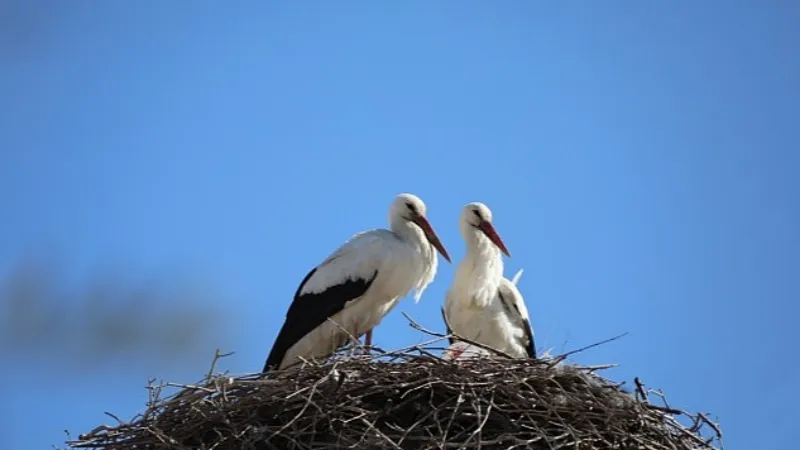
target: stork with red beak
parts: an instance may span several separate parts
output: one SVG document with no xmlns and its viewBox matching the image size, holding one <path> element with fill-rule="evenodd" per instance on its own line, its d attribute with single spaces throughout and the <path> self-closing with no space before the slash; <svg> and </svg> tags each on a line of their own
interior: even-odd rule
<svg viewBox="0 0 800 450">
<path fill-rule="evenodd" d="M 524 357 L 526 356 L 536 358 L 534 336 L 530 322 L 528 312 L 522 295 L 518 287 L 518 282 L 524 270 L 520 269 L 511 280 L 502 278 L 498 291 L 498 296 L 506 312 L 504 319 L 508 320 L 504 327 L 508 332 L 509 340 L 504 352 L 510 356 Z M 444 360 L 458 360 L 482 357 L 493 357 L 492 353 L 482 348 L 463 341 L 458 341 L 450 337 L 449 346 L 442 355 Z M 447 333 L 452 335 L 452 331 L 448 326 Z M 482 343 L 479 337 L 475 342 Z M 444 316 L 444 308 L 441 312 Z"/>
<path fill-rule="evenodd" d="M 266 362 L 263 371 L 282 368 L 301 362 L 300 357 L 307 359 L 322 359 L 331 355 L 351 338 L 357 338 L 366 333 L 365 345 L 371 345 L 372 331 L 395 305 L 413 289 L 415 302 L 418 302 L 423 292 L 435 277 L 438 261 L 436 250 L 449 262 L 450 257 L 426 217 L 426 206 L 420 197 L 406 193 L 397 196 L 389 208 L 389 229 L 376 229 L 356 234 L 306 275 L 299 286 Z"/>
<path fill-rule="evenodd" d="M 514 357 L 536 357 L 532 331 L 522 296 L 516 286 L 521 272 L 516 275 L 513 281 L 504 278 L 502 254 L 511 256 L 492 223 L 492 212 L 485 204 L 477 202 L 468 204 L 463 208 L 459 223 L 461 232 L 467 244 L 467 255 L 457 268 L 454 281 L 446 295 L 444 314 L 454 334 L 500 351 Z"/>
</svg>

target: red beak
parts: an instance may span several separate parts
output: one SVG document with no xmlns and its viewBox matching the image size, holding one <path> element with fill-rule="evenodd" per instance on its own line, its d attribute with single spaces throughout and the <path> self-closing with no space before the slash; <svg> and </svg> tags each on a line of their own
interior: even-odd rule
<svg viewBox="0 0 800 450">
<path fill-rule="evenodd" d="M 448 262 L 452 262 L 451 261 L 450 257 L 437 235 L 429 223 L 427 219 L 423 216 L 417 216 L 413 221 L 422 229 L 425 234 L 427 239 Z"/>
<path fill-rule="evenodd" d="M 491 223 L 492 222 L 486 221 L 482 221 L 478 226 L 479 229 L 505 254 L 509 257 L 511 257 L 510 253 L 504 244 L 502 240 Z"/>
</svg>

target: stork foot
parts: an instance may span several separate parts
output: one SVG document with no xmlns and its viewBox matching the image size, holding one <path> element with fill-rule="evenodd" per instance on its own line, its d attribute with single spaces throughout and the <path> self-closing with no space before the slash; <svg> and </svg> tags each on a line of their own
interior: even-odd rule
<svg viewBox="0 0 800 450">
<path fill-rule="evenodd" d="M 370 330 L 365 333 L 364 347 L 365 353 L 369 354 L 371 350 L 372 344 L 372 330 Z"/>
</svg>

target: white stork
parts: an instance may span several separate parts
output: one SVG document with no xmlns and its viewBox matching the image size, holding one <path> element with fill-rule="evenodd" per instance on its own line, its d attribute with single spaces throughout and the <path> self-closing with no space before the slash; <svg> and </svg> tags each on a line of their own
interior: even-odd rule
<svg viewBox="0 0 800 450">
<path fill-rule="evenodd" d="M 283 368 L 301 361 L 297 357 L 309 359 L 328 357 L 352 337 L 357 339 L 366 332 L 365 345 L 371 346 L 372 331 L 401 298 L 414 289 L 416 303 L 435 276 L 438 262 L 436 250 L 449 262 L 449 255 L 426 218 L 426 204 L 415 195 L 405 193 L 397 196 L 389 208 L 389 230 L 377 229 L 356 234 L 306 275 L 300 284 L 286 315 L 285 321 L 266 361 L 263 371 Z"/>
<path fill-rule="evenodd" d="M 513 348 L 509 351 L 498 346 L 491 346 L 495 348 L 499 348 L 511 356 L 525 357 L 523 356 L 536 357 L 533 331 L 530 325 L 528 313 L 524 300 L 517 286 L 523 272 L 521 268 L 511 280 L 503 278 L 498 289 L 498 295 L 505 308 L 513 313 L 508 315 L 508 319 L 511 323 L 511 328 L 513 336 L 512 343 Z M 462 341 L 456 341 L 450 337 L 449 346 L 442 355 L 444 360 L 457 360 L 481 357 L 492 357 L 491 353 L 485 349 Z M 482 342 L 480 336 L 473 341 L 489 346 L 491 344 Z M 448 326 L 446 334 L 452 334 L 452 330 Z M 442 313 L 444 317 L 444 307 Z"/>
<path fill-rule="evenodd" d="M 443 314 L 455 334 L 498 350 L 514 357 L 536 357 L 534 342 L 527 311 L 521 294 L 515 285 L 521 275 L 521 270 L 511 281 L 503 277 L 503 262 L 501 252 L 511 256 L 492 224 L 492 213 L 485 204 L 477 202 L 468 204 L 463 208 L 460 218 L 460 230 L 467 244 L 467 255 L 459 265 L 453 283 L 446 296 Z"/>
</svg>

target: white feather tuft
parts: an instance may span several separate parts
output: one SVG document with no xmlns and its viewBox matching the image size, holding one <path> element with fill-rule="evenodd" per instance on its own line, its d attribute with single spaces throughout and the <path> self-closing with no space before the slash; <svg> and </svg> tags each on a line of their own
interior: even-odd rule
<svg viewBox="0 0 800 450">
<path fill-rule="evenodd" d="M 519 269 L 517 273 L 514 276 L 511 281 L 512 284 L 516 286 L 518 283 L 518 281 L 521 276 L 523 272 L 523 269 Z"/>
</svg>

